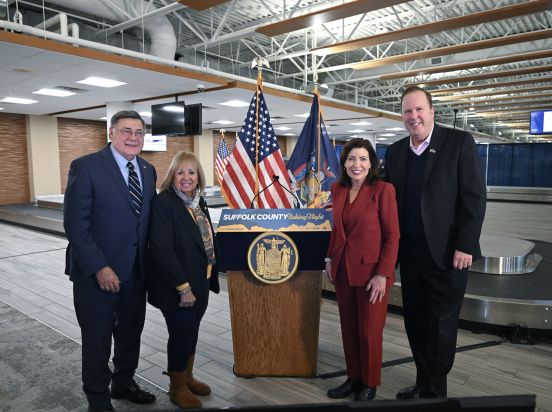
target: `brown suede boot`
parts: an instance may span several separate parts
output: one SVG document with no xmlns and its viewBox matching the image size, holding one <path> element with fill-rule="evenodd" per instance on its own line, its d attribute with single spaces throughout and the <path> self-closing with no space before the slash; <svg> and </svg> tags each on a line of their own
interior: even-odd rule
<svg viewBox="0 0 552 412">
<path fill-rule="evenodd" d="M 211 390 L 209 386 L 205 383 L 198 380 L 194 378 L 192 373 L 195 357 L 195 353 L 187 359 L 187 367 L 186 371 L 187 375 L 187 385 L 189 389 L 193 394 L 201 396 L 205 396 L 210 394 Z"/>
<path fill-rule="evenodd" d="M 202 402 L 195 396 L 190 391 L 186 383 L 188 378 L 187 371 L 179 372 L 168 372 L 163 372 L 163 374 L 170 377 L 170 385 L 168 393 L 171 401 L 181 408 L 183 409 L 202 408 Z"/>
</svg>

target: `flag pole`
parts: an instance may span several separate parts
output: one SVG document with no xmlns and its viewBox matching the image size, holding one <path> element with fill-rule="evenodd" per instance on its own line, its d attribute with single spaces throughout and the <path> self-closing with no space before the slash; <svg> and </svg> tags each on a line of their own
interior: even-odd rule
<svg viewBox="0 0 552 412">
<path fill-rule="evenodd" d="M 321 119 L 320 98 L 320 94 L 318 90 L 318 78 L 316 60 L 316 55 L 314 52 L 312 56 L 313 88 L 313 93 L 315 98 L 316 97 L 318 101 L 317 120 L 317 160 L 316 181 L 318 182 L 320 176 L 321 150 Z M 316 28 L 313 28 L 313 35 L 312 37 L 313 47 L 316 47 Z M 320 182 L 317 185 L 317 191 L 316 195 L 320 193 L 322 188 Z"/>
<path fill-rule="evenodd" d="M 256 125 L 255 136 L 255 197 L 259 192 L 259 91 L 262 91 L 262 75 L 263 65 L 268 66 L 268 62 L 264 57 L 258 56 L 252 63 L 252 67 L 256 65 L 258 70 L 257 78 L 256 97 L 256 106 L 255 123 Z M 258 207 L 258 198 L 256 201 Z"/>
</svg>

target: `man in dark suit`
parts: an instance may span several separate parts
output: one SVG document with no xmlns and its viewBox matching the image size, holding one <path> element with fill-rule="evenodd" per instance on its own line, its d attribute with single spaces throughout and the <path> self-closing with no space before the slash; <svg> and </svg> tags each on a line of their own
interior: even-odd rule
<svg viewBox="0 0 552 412">
<path fill-rule="evenodd" d="M 148 223 L 151 201 L 155 195 L 156 173 L 153 166 L 138 156 L 143 146 L 146 128 L 143 119 L 134 111 L 121 111 L 112 116 L 109 130 L 111 143 L 101 151 L 74 160 L 70 168 L 64 202 L 64 227 L 69 243 L 66 256 L 66 272 L 73 283 L 74 306 L 81 331 L 82 343 L 82 370 L 83 388 L 89 403 L 89 410 L 114 410 L 110 398 L 126 399 L 134 403 L 151 403 L 155 401 L 155 396 L 140 388 L 133 379 L 139 361 L 140 337 L 144 325 L 146 301 L 144 266 L 144 257 L 147 243 Z M 112 337 L 114 342 L 113 373 L 108 366 L 111 350 Z"/>
<path fill-rule="evenodd" d="M 486 192 L 473 137 L 466 132 L 440 127 L 434 123 L 434 110 L 431 95 L 419 87 L 410 87 L 401 96 L 402 119 L 409 136 L 390 146 L 386 153 L 385 167 L 387 179 L 396 187 L 401 235 L 399 251 L 400 274 L 405 326 L 417 369 L 416 384 L 397 393 L 397 399 L 447 397 L 447 376 L 453 365 L 455 354 L 459 315 L 466 287 L 468 267 L 481 255 L 479 239 L 486 206 Z"/>
</svg>

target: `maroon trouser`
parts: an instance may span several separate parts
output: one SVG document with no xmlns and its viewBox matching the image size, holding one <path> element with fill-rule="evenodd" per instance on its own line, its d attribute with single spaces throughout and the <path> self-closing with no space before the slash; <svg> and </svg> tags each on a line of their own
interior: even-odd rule
<svg viewBox="0 0 552 412">
<path fill-rule="evenodd" d="M 373 304 L 369 303 L 370 292 L 366 292 L 365 287 L 353 287 L 349 285 L 347 274 L 344 265 L 340 265 L 335 282 L 336 295 L 340 316 L 342 337 L 348 377 L 356 380 L 361 379 L 364 384 L 370 387 L 375 387 L 381 385 L 382 350 L 383 330 L 387 312 L 387 289 L 382 301 Z"/>
</svg>

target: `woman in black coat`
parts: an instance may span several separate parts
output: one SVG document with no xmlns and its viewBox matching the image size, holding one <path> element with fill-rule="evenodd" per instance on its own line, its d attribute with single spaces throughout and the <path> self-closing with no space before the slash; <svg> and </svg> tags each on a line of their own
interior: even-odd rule
<svg viewBox="0 0 552 412">
<path fill-rule="evenodd" d="M 194 378 L 192 372 L 200 324 L 208 304 L 209 290 L 219 294 L 218 274 L 215 266 L 216 260 L 215 238 L 206 202 L 200 194 L 205 186 L 205 175 L 197 158 L 193 153 L 184 151 L 176 154 L 161 185 L 159 195 L 154 198 L 150 217 L 149 246 L 149 269 L 147 274 L 148 302 L 161 310 L 165 318 L 169 335 L 167 346 L 168 367 L 166 373 L 171 379 L 169 398 L 181 408 L 201 408 L 201 401 L 195 395 L 208 395 L 211 391 L 208 385 Z"/>
</svg>

